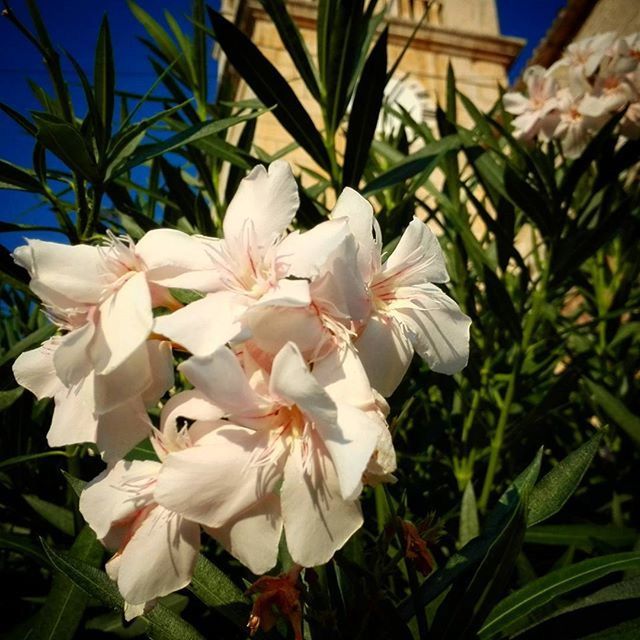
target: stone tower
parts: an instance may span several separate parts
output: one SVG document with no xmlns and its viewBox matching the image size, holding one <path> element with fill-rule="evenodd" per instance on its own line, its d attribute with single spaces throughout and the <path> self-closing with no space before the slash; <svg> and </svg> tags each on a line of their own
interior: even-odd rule
<svg viewBox="0 0 640 640">
<path fill-rule="evenodd" d="M 429 120 L 438 101 L 443 104 L 446 88 L 447 65 L 451 62 L 457 79 L 457 86 L 481 109 L 489 109 L 498 97 L 498 86 L 507 84 L 507 70 L 525 43 L 521 39 L 500 35 L 495 0 L 441 0 L 430 3 L 427 16 L 412 42 L 390 84 L 391 91 L 401 94 L 408 105 L 419 108 L 409 109 L 416 120 Z M 246 34 L 287 80 L 317 125 L 321 129 L 321 114 L 285 49 L 275 28 L 258 0 L 222 0 L 222 12 Z M 422 0 L 391 0 L 388 5 L 389 40 L 388 55 L 389 65 L 398 57 L 423 14 L 426 3 Z M 316 51 L 316 26 L 317 0 L 287 0 L 287 8 L 305 40 L 308 49 L 314 56 Z M 270 113 L 259 119 L 254 143 L 271 155 L 291 143 L 291 138 Z M 313 162 L 302 149 L 297 149 L 286 157 L 297 165 L 313 166 Z M 240 80 L 234 93 L 238 100 L 254 97 L 248 86 Z M 218 75 L 233 73 L 222 56 Z"/>
</svg>

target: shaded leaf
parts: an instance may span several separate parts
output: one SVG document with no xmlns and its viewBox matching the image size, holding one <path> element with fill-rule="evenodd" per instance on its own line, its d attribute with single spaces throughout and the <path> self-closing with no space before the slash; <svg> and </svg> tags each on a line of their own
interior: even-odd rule
<svg viewBox="0 0 640 640">
<path fill-rule="evenodd" d="M 230 62 L 262 102 L 268 107 L 275 107 L 273 113 L 282 125 L 319 165 L 329 172 L 330 162 L 324 143 L 313 122 L 291 88 L 290 84 L 284 79 L 276 69 L 248 38 L 234 25 L 217 12 L 208 7 L 209 16 L 218 42 Z"/>
<path fill-rule="evenodd" d="M 517 623 L 531 613 L 558 597 L 601 578 L 611 573 L 640 567 L 640 553 L 629 552 L 588 559 L 552 572 L 528 584 L 505 598 L 491 613 L 479 634 L 481 639 L 492 638 L 503 630 L 512 630 Z"/>
<path fill-rule="evenodd" d="M 578 487 L 597 452 L 603 436 L 603 432 L 598 432 L 578 449 L 570 454 L 560 462 L 546 475 L 541 480 L 532 491 L 529 504 L 528 521 L 528 526 L 532 526 L 545 520 L 559 511 Z"/>
</svg>

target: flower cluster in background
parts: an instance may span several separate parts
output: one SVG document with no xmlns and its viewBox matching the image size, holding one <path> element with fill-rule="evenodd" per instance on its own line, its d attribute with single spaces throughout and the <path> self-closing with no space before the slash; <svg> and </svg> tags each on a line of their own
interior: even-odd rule
<svg viewBox="0 0 640 640">
<path fill-rule="evenodd" d="M 20 356 L 13 367 L 17 381 L 40 398 L 54 397 L 55 409 L 48 439 L 50 446 L 94 442 L 108 466 L 81 494 L 80 510 L 101 541 L 114 552 L 106 568 L 127 602 L 129 618 L 143 611 L 147 604 L 190 583 L 203 529 L 257 575 L 275 567 L 282 534 L 295 565 L 309 567 L 325 563 L 363 523 L 359 500 L 363 487 L 393 480 L 395 453 L 386 421 L 388 397 L 402 380 L 415 351 L 434 371 L 453 374 L 466 365 L 470 320 L 436 284 L 449 280 L 438 241 L 425 224 L 414 218 L 388 258 L 383 256 L 381 234 L 370 204 L 352 189 L 344 190 L 328 220 L 305 232 L 289 230 L 299 205 L 298 187 L 287 163 L 274 162 L 268 170 L 258 165 L 243 182 L 225 214 L 222 238 L 191 236 L 169 229 L 152 230 L 138 242 L 109 236 L 104 246 L 72 246 L 34 240 L 16 250 L 13 258 L 30 273 L 30 285 L 61 332 L 36 349 Z M 158 461 L 123 459 L 136 444 L 150 436 Z M 191 388 L 173 393 L 176 355 L 180 374 Z M 178 289 L 198 292 L 188 304 L 179 303 Z M 147 412 L 164 398 L 157 427 Z"/>
<path fill-rule="evenodd" d="M 559 140 L 565 155 L 570 158 L 579 156 L 590 140 L 614 115 L 623 113 L 618 126 L 620 135 L 634 139 L 640 137 L 640 33 L 618 38 L 612 31 L 578 41 L 568 46 L 562 58 L 546 69 L 540 66 L 529 67 L 524 74 L 526 93 L 512 92 L 504 94 L 503 103 L 506 111 L 516 116 L 512 123 L 517 138 L 527 140 L 537 138 L 542 141 Z"/>
</svg>

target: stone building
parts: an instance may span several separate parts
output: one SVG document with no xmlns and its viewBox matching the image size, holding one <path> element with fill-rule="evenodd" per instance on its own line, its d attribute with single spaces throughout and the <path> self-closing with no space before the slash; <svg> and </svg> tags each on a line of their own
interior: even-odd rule
<svg viewBox="0 0 640 640">
<path fill-rule="evenodd" d="M 444 102 L 447 67 L 451 61 L 459 87 L 480 109 L 489 109 L 498 97 L 498 85 L 507 86 L 507 70 L 523 46 L 524 40 L 500 35 L 495 0 L 443 0 L 430 3 L 427 16 L 418 30 L 389 87 L 394 97 L 419 120 L 427 121 L 432 117 L 437 101 Z M 275 27 L 258 0 L 222 0 L 222 12 L 244 31 L 287 80 L 319 128 L 321 124 L 320 110 L 304 84 L 282 43 Z M 388 5 L 389 40 L 388 55 L 391 64 L 399 55 L 423 14 L 426 4 L 423 0 L 392 0 Z M 310 52 L 315 55 L 317 2 L 313 0 L 287 0 L 287 8 L 300 31 Z M 290 137 L 270 113 L 259 119 L 254 143 L 269 153 L 274 153 L 292 142 Z M 311 161 L 303 150 L 298 149 L 286 157 L 294 163 L 311 166 Z M 239 100 L 252 97 L 251 89 L 238 79 L 234 96 Z M 222 57 L 220 61 L 220 74 L 233 73 Z"/>
</svg>

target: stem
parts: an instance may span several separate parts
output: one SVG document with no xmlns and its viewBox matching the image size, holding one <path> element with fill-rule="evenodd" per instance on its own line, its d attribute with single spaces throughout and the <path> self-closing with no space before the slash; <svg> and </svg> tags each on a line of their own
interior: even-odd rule
<svg viewBox="0 0 640 640">
<path fill-rule="evenodd" d="M 76 189 L 76 199 L 77 219 L 76 226 L 78 230 L 78 234 L 81 240 L 85 240 L 85 232 L 89 223 L 89 210 L 85 184 L 83 178 L 78 174 L 74 172 L 74 181 Z"/>
<path fill-rule="evenodd" d="M 534 327 L 536 326 L 539 312 L 542 305 L 546 299 L 546 290 L 549 274 L 550 257 L 549 255 L 541 276 L 538 287 L 534 292 L 531 310 L 526 319 L 521 342 L 516 348 L 512 370 L 510 375 L 507 389 L 501 409 L 496 430 L 490 445 L 490 456 L 481 494 L 478 504 L 479 511 L 485 512 L 499 465 L 500 456 L 510 412 L 513 401 L 524 356 L 529 346 Z"/>
<path fill-rule="evenodd" d="M 104 192 L 102 186 L 94 185 L 92 203 L 83 233 L 83 238 L 87 239 L 91 237 L 95 231 L 100 215 L 101 203 Z"/>
</svg>

